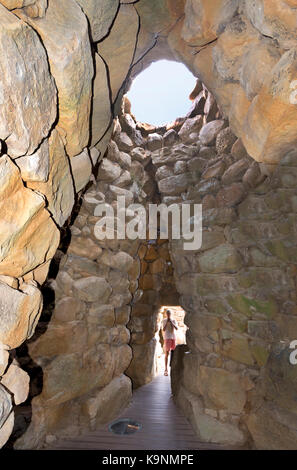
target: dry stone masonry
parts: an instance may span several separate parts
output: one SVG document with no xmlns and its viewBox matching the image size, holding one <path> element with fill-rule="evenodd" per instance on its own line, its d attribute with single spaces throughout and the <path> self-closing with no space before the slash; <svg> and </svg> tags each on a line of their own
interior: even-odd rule
<svg viewBox="0 0 297 470">
<path fill-rule="evenodd" d="M 175 401 L 190 421 L 201 440 L 234 447 L 297 449 L 296 367 L 289 362 L 289 341 L 297 339 L 296 282 L 296 161 L 297 86 L 296 29 L 297 2 L 293 0 L 216 0 L 139 0 L 135 2 L 111 0 L 81 0 L 0 0 L 0 371 L 0 447 L 8 441 L 14 428 L 15 448 L 39 448 L 61 436 L 77 434 L 111 420 L 131 399 L 132 389 L 152 379 L 157 313 L 161 305 L 180 305 L 186 310 L 187 344 L 177 348 L 172 369 L 172 384 Z M 127 240 L 98 240 L 94 230 L 100 218 L 94 210 L 101 201 L 115 206 L 118 196 L 126 196 L 126 203 L 203 204 L 203 236 L 200 250 L 184 251 L 181 239 Z M 164 58 L 183 62 L 199 80 L 191 96 L 194 103 L 187 116 L 159 129 L 136 121 L 124 96 L 134 78 L 153 61 Z M 31 407 L 32 416 L 24 428 L 21 403 Z"/>
</svg>

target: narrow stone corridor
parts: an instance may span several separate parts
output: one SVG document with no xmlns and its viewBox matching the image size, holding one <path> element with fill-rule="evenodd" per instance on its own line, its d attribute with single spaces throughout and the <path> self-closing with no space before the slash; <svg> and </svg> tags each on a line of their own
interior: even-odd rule
<svg viewBox="0 0 297 470">
<path fill-rule="evenodd" d="M 131 404 L 121 413 L 120 417 L 134 419 L 142 424 L 142 429 L 135 434 L 122 436 L 113 435 L 108 429 L 108 425 L 105 425 L 94 432 L 72 439 L 57 440 L 50 449 L 75 450 L 161 450 L 185 450 L 208 449 L 220 449 L 223 447 L 199 442 L 187 420 L 181 413 L 174 403 L 172 398 L 170 386 L 170 377 L 159 375 L 150 383 L 137 389 L 133 395 Z"/>
<path fill-rule="evenodd" d="M 219 444 L 230 449 L 297 450 L 297 369 L 296 364 L 297 320 L 297 0 L 0 0 L 0 449 L 37 450 L 49 447 L 99 449 L 200 449 Z M 171 391 L 169 379 L 155 376 L 159 343 L 157 314 L 162 306 L 179 306 L 185 311 L 186 347 L 176 347 L 172 362 Z M 135 81 L 154 63 L 165 61 L 186 67 L 197 80 L 194 90 L 187 90 L 182 74 L 167 71 L 156 75 L 157 92 L 153 92 L 153 79 L 141 87 L 140 106 L 144 109 L 149 90 L 156 99 L 151 123 L 136 117 L 133 101 L 127 96 Z M 142 422 L 144 428 L 132 437 L 120 438 L 108 433 L 108 425 L 121 413 Z M 157 95 L 165 97 L 175 79 L 192 104 L 184 116 L 177 112 L 178 90 L 164 107 Z M 165 110 L 174 109 L 174 121 L 158 123 L 160 106 Z M 161 90 L 161 78 L 165 80 L 165 91 Z"/>
</svg>

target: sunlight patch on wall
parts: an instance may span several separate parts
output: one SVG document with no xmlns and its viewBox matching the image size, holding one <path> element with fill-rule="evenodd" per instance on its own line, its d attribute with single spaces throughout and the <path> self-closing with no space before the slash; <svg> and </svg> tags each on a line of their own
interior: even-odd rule
<svg viewBox="0 0 297 470">
<path fill-rule="evenodd" d="M 178 117 L 184 117 L 190 109 L 191 103 L 189 96 L 196 84 L 196 79 L 184 64 L 166 60 L 156 61 L 135 78 L 127 95 L 132 105 L 132 112 L 138 121 L 148 123 L 157 126 L 161 126 L 173 121 Z"/>
</svg>

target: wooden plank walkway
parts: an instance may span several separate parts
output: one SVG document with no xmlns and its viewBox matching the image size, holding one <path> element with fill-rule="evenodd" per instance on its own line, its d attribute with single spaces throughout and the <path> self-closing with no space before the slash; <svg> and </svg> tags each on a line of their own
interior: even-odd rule
<svg viewBox="0 0 297 470">
<path fill-rule="evenodd" d="M 185 450 L 208 449 L 218 449 L 223 447 L 199 442 L 191 426 L 175 405 L 171 395 L 170 377 L 166 377 L 159 375 L 150 383 L 138 389 L 134 392 L 131 404 L 123 411 L 119 417 L 130 418 L 142 423 L 142 429 L 132 435 L 117 436 L 112 434 L 108 429 L 108 425 L 103 426 L 99 429 L 91 433 L 72 439 L 66 439 L 57 441 L 50 449 L 77 450 L 81 449 L 86 450 Z"/>
</svg>

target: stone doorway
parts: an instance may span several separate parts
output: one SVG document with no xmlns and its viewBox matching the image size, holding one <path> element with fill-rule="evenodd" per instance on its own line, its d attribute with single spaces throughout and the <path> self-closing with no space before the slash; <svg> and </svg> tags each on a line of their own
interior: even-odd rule
<svg viewBox="0 0 297 470">
<path fill-rule="evenodd" d="M 164 363 L 160 366 L 158 359 L 162 357 L 163 353 L 162 346 L 162 340 L 160 337 L 160 323 L 164 305 L 177 305 L 179 301 L 179 295 L 175 285 L 174 272 L 169 249 L 169 241 L 158 239 L 156 240 L 149 240 L 142 244 L 138 253 L 140 257 L 140 275 L 138 280 L 139 298 L 135 297 L 131 310 L 130 320 L 127 325 L 131 334 L 130 344 L 132 351 L 132 360 L 126 372 L 126 373 L 132 380 L 133 388 L 135 389 L 150 382 L 164 367 Z"/>
<path fill-rule="evenodd" d="M 177 346 L 186 344 L 186 335 L 187 327 L 184 322 L 186 313 L 181 306 L 162 306 L 158 313 L 158 329 L 156 335 L 157 344 L 155 354 L 155 375 L 163 374 L 164 370 L 164 356 L 165 358 L 163 347 L 164 342 L 163 337 L 161 330 L 162 326 L 162 320 L 165 318 L 166 312 L 169 309 L 172 313 L 172 318 L 176 320 L 178 325 L 178 330 L 176 333 L 176 344 Z M 169 364 L 169 368 L 171 364 L 172 357 L 170 357 Z"/>
</svg>

